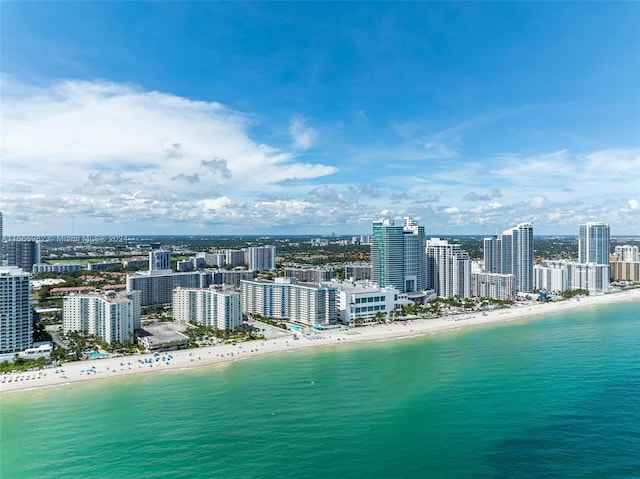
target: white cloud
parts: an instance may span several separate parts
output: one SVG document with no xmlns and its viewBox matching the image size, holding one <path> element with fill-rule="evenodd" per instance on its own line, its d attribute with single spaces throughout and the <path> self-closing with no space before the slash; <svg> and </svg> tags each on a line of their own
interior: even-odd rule
<svg viewBox="0 0 640 479">
<path fill-rule="evenodd" d="M 307 127 L 308 119 L 298 115 L 292 119 L 289 128 L 289 132 L 293 140 L 296 147 L 303 149 L 308 149 L 313 145 L 318 135 L 318 131 L 308 126 Z"/>
<path fill-rule="evenodd" d="M 134 86 L 100 81 L 64 81 L 45 87 L 29 87 L 3 77 L 1 205 L 6 216 L 16 218 L 23 209 L 33 216 L 38 211 L 52 215 L 51 199 L 56 198 L 66 206 L 52 213 L 59 216 L 86 214 L 101 221 L 121 215 L 129 215 L 121 221 L 133 222 L 151 220 L 156 214 L 175 213 L 174 204 L 195 211 L 209 211 L 225 197 L 231 200 L 224 208 L 239 207 L 262 191 L 282 191 L 280 183 L 294 179 L 300 183 L 336 173 L 335 167 L 298 160 L 295 153 L 257 141 L 249 136 L 249 116 L 230 109 L 219 103 L 196 101 L 160 92 L 145 91 Z M 315 130 L 305 127 L 301 119 L 295 131 L 298 144 L 308 147 L 316 136 Z M 46 195 L 42 199 L 32 196 L 23 204 L 28 189 Z M 266 214 L 262 221 L 266 223 L 270 220 Z"/>
</svg>

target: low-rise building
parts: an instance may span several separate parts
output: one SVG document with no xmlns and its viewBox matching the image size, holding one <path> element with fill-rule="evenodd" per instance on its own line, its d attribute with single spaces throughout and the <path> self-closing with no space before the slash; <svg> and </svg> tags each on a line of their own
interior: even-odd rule
<svg viewBox="0 0 640 479">
<path fill-rule="evenodd" d="M 339 319 L 343 324 L 366 323 L 377 321 L 381 319 L 385 319 L 389 313 L 398 307 L 398 301 L 401 293 L 394 287 L 381 287 L 376 284 L 369 281 L 354 281 L 346 280 L 344 281 L 333 281 L 323 283 L 323 286 L 328 286 L 336 288 L 338 292 L 336 306 L 338 310 Z"/>
</svg>

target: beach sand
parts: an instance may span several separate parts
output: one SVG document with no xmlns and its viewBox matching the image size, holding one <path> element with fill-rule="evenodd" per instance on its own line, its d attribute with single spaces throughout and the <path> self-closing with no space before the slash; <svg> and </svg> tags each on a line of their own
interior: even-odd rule
<svg viewBox="0 0 640 479">
<path fill-rule="evenodd" d="M 493 310 L 486 313 L 470 313 L 430 319 L 419 319 L 340 330 L 339 329 L 320 331 L 309 337 L 298 334 L 299 339 L 294 339 L 293 334 L 275 339 L 254 341 L 159 353 L 159 355 L 147 354 L 64 363 L 62 367 L 45 369 L 38 371 L 5 374 L 0 376 L 0 393 L 36 389 L 102 379 L 150 373 L 160 371 L 179 370 L 233 361 L 271 353 L 321 346 L 419 336 L 478 325 L 503 322 L 528 317 L 542 317 L 547 314 L 579 308 L 624 301 L 640 301 L 640 288 L 609 294 L 576 298 L 564 301 L 527 305 Z"/>
</svg>

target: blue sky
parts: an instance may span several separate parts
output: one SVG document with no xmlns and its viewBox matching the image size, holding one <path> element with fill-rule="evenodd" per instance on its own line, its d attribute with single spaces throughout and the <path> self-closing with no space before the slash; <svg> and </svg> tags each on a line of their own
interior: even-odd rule
<svg viewBox="0 0 640 479">
<path fill-rule="evenodd" d="M 413 216 L 432 234 L 493 234 L 523 221 L 533 221 L 536 234 L 575 234 L 581 221 L 610 222 L 612 234 L 640 234 L 640 11 L 638 2 L 513 2 L 279 3 L 218 2 L 1 2 L 0 60 L 2 113 L 0 180 L 0 210 L 4 212 L 5 234 L 205 234 L 370 233 L 373 219 Z"/>
</svg>

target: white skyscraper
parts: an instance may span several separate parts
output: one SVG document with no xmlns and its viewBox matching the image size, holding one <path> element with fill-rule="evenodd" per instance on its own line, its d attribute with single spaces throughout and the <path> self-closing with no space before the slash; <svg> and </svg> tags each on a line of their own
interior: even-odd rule
<svg viewBox="0 0 640 479">
<path fill-rule="evenodd" d="M 182 323 L 193 323 L 210 327 L 221 330 L 233 330 L 242 326 L 242 296 L 240 292 L 230 290 L 195 288 L 176 288 L 173 293 L 173 313 L 174 321 Z"/>
<path fill-rule="evenodd" d="M 529 223 L 522 223 L 499 234 L 484 239 L 484 255 L 485 271 L 493 273 L 514 274 L 518 291 L 529 292 L 533 291 L 533 225 Z"/>
<path fill-rule="evenodd" d="M 437 295 L 444 298 L 457 297 L 464 298 L 471 297 L 472 278 L 471 273 L 471 262 L 467 253 L 461 249 L 460 244 L 449 244 L 448 241 L 437 238 L 432 238 L 426 242 L 427 275 L 427 287 L 435 290 Z"/>
<path fill-rule="evenodd" d="M 0 354 L 11 353 L 17 353 L 32 346 L 32 316 L 30 300 L 30 275 L 19 268 L 13 267 L 0 267 Z"/>
<path fill-rule="evenodd" d="M 109 344 L 116 342 L 125 343 L 132 343 L 134 339 L 134 330 L 140 328 L 141 301 L 141 293 L 137 291 L 116 294 L 118 293 L 112 291 L 104 293 L 69 296 L 63 299 L 63 328 L 64 332 L 79 331 L 97 335 Z"/>
<path fill-rule="evenodd" d="M 596 222 L 591 222 L 579 225 L 578 250 L 578 261 L 581 263 L 609 264 L 610 256 L 610 230 L 608 224 Z"/>
</svg>

